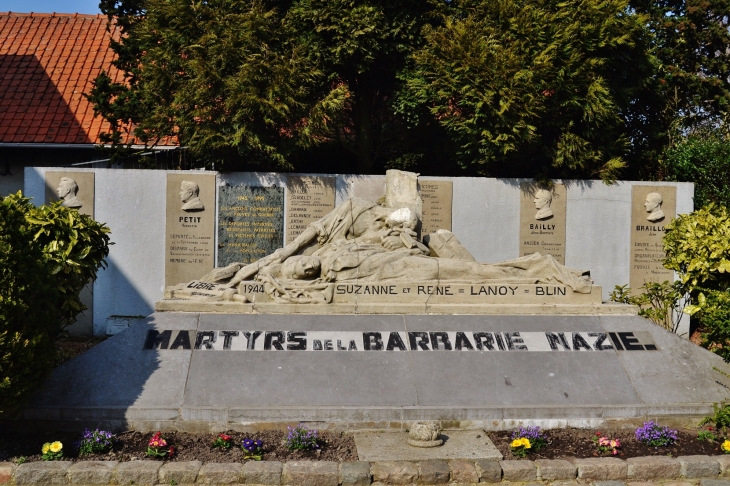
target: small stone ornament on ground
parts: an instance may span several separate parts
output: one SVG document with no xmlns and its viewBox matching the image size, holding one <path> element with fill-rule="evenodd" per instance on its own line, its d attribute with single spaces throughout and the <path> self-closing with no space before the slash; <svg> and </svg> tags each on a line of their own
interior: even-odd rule
<svg viewBox="0 0 730 486">
<path fill-rule="evenodd" d="M 439 438 L 442 429 L 437 421 L 418 421 L 413 423 L 409 431 L 408 444 L 415 447 L 435 447 L 443 445 L 443 440 Z"/>
</svg>

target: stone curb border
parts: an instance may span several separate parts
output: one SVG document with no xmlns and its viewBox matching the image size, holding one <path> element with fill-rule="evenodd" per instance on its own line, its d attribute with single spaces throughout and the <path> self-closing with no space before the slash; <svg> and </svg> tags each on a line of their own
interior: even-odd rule
<svg viewBox="0 0 730 486">
<path fill-rule="evenodd" d="M 0 484 L 23 485 L 156 485 L 227 485 L 231 484 L 313 486 L 351 486 L 421 484 L 419 485 L 494 483 L 505 481 L 522 483 L 545 482 L 594 483 L 598 486 L 627 486 L 621 481 L 628 481 L 630 486 L 650 486 L 652 481 L 671 481 L 664 486 L 694 486 L 699 479 L 699 486 L 730 486 L 730 479 L 717 479 L 721 477 L 730 478 L 730 456 L 693 455 L 674 458 L 663 456 L 648 456 L 623 460 L 614 457 L 562 460 L 515 460 L 509 461 L 481 460 L 444 460 L 369 462 L 294 461 L 285 463 L 269 461 L 238 463 L 203 463 L 199 461 L 163 463 L 158 461 L 142 460 L 120 463 L 115 461 L 35 462 L 18 465 L 11 463 L 0 463 Z"/>
</svg>

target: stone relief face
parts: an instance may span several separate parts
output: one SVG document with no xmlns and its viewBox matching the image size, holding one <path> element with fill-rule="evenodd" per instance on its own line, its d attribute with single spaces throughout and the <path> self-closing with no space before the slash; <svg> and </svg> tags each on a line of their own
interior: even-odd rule
<svg viewBox="0 0 730 486">
<path fill-rule="evenodd" d="M 657 193 L 652 193 L 648 195 L 644 205 L 647 212 L 652 212 L 656 210 L 660 206 L 662 201 L 661 196 Z M 655 196 L 659 196 L 658 198 Z"/>
<path fill-rule="evenodd" d="M 309 256 L 294 256 L 286 260 L 282 269 L 282 273 L 298 280 L 304 280 L 313 278 L 319 275 L 321 267 L 320 261 L 317 257 Z"/>
<path fill-rule="evenodd" d="M 57 191 L 59 198 L 63 200 L 62 207 L 79 208 L 83 206 L 80 200 L 75 196 L 78 191 L 78 185 L 74 180 L 68 177 L 61 177 Z"/>
<path fill-rule="evenodd" d="M 536 192 L 536 196 L 534 200 L 535 207 L 539 210 L 546 207 L 550 207 L 552 197 L 549 191 L 542 189 Z"/>
<path fill-rule="evenodd" d="M 182 202 L 186 202 L 192 198 L 193 194 L 192 190 L 188 189 L 187 189 L 183 186 L 180 191 L 179 195 Z"/>
</svg>

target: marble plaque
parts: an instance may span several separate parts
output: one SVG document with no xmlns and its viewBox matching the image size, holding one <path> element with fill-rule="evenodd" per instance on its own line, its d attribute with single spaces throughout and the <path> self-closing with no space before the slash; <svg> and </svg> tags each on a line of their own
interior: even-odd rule
<svg viewBox="0 0 730 486">
<path fill-rule="evenodd" d="M 218 187 L 219 201 L 218 224 L 218 247 L 217 266 L 222 267 L 238 261 L 246 265 L 272 253 L 283 246 L 284 212 L 284 189 L 280 187 L 226 186 Z"/>
<path fill-rule="evenodd" d="M 419 180 L 422 203 L 422 222 L 421 235 L 427 235 L 433 233 L 440 229 L 452 231 L 452 203 L 453 183 L 450 181 L 430 180 Z"/>
<path fill-rule="evenodd" d="M 45 176 L 45 184 L 46 188 L 45 199 L 47 203 L 63 200 L 62 205 L 77 209 L 79 213 L 94 217 L 94 198 L 95 194 L 94 177 L 94 172 L 76 172 L 54 171 L 46 171 Z"/>
<path fill-rule="evenodd" d="M 676 215 L 676 186 L 647 186 L 633 185 L 632 190 L 631 215 L 631 255 L 630 280 L 629 284 L 633 294 L 640 293 L 640 287 L 646 282 L 653 282 L 674 281 L 674 271 L 664 268 L 662 261 L 665 257 L 662 241 L 665 231 L 665 227 Z"/>
<path fill-rule="evenodd" d="M 551 254 L 560 264 L 565 264 L 567 191 L 566 186 L 562 184 L 556 184 L 550 189 L 531 183 L 522 183 L 520 187 L 521 191 L 520 214 L 520 251 L 519 256 L 523 256 L 538 252 L 542 254 Z"/>
<path fill-rule="evenodd" d="M 309 224 L 322 218 L 335 208 L 335 177 L 288 176 L 287 181 L 287 208 L 286 231 L 286 244 L 290 243 L 306 229 Z"/>
<path fill-rule="evenodd" d="M 214 268 L 215 208 L 215 190 L 216 180 L 214 174 L 185 173 L 169 173 L 167 177 L 166 200 L 165 285 L 169 286 L 199 278 Z"/>
</svg>

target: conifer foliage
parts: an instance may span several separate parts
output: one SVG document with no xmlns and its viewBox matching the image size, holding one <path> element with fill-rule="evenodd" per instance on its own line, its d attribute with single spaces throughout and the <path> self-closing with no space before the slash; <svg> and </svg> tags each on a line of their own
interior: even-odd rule
<svg viewBox="0 0 730 486">
<path fill-rule="evenodd" d="M 622 175 L 649 173 L 667 142 L 673 121 L 690 113 L 706 118 L 722 117 L 728 100 L 729 0 L 391 0 L 102 0 L 101 7 L 121 30 L 120 40 L 113 45 L 127 79 L 118 85 L 102 72 L 89 96 L 98 112 L 116 127 L 107 137 L 116 146 L 123 146 L 123 127 L 135 127 L 136 141 L 152 144 L 169 137 L 178 140 L 201 165 L 224 161 L 223 170 L 335 170 L 341 172 L 371 173 L 394 167 L 439 174 L 613 179 Z"/>
</svg>

